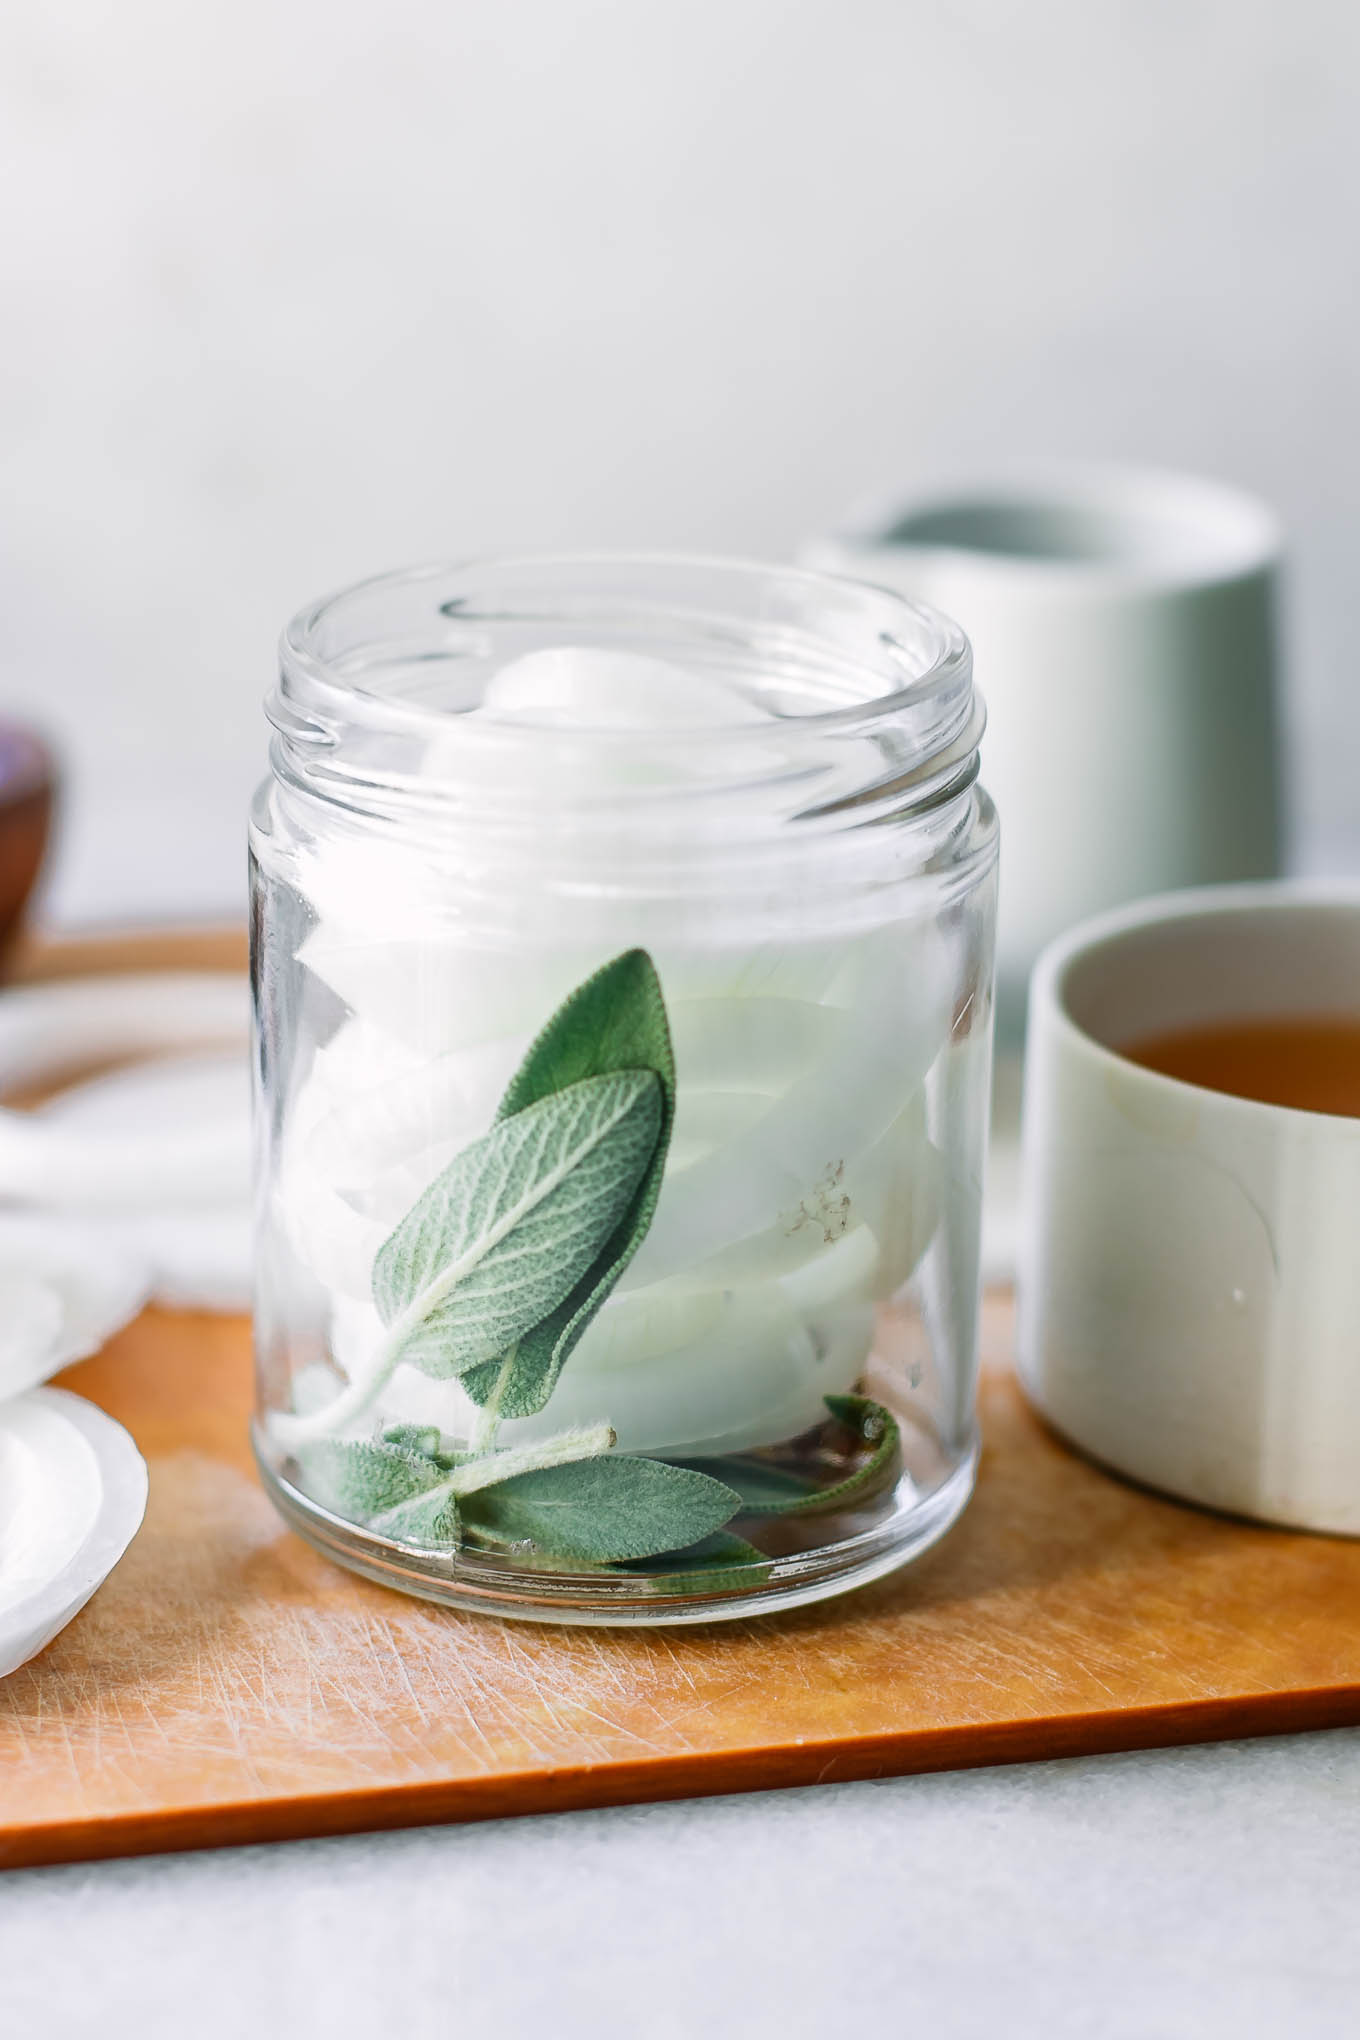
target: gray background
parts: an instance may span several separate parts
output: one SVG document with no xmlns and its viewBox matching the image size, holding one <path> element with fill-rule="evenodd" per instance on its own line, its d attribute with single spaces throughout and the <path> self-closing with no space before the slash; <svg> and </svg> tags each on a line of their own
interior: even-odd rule
<svg viewBox="0 0 1360 2040">
<path fill-rule="evenodd" d="M 280 623 L 306 600 L 363 573 L 431 556 L 509 547 L 680 546 L 783 556 L 866 492 L 1009 456 L 1118 456 L 1221 473 L 1272 498 L 1295 539 L 1295 741 L 1300 859 L 1336 864 L 1349 853 L 1359 715 L 1350 681 L 1360 599 L 1354 572 L 1360 12 L 1341 0 L 499 0 L 12 0 L 0 13 L 0 275 L 0 698 L 42 715 L 64 738 L 74 782 L 52 904 L 64 917 L 238 903 L 243 803 L 264 759 L 259 708 Z"/>
</svg>

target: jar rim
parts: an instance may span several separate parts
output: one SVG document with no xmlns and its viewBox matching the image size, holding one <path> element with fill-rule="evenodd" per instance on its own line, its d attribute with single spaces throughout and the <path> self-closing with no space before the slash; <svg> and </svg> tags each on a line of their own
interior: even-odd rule
<svg viewBox="0 0 1360 2040">
<path fill-rule="evenodd" d="M 304 610 L 283 633 L 279 686 L 268 702 L 274 775 L 284 785 L 372 824 L 419 832 L 446 857 L 471 857 L 474 840 L 509 866 L 553 840 L 575 868 L 627 858 L 654 882 L 661 866 L 712 864 L 828 855 L 831 839 L 861 838 L 879 822 L 918 826 L 920 856 L 958 821 L 959 802 L 976 780 L 985 710 L 973 687 L 971 647 L 959 626 L 887 588 L 799 567 L 656 553 L 518 555 L 408 569 L 363 581 Z M 688 719 L 683 693 L 671 696 L 671 719 L 586 723 L 537 709 L 532 720 L 481 708 L 486 683 L 524 652 L 575 648 L 649 654 L 699 686 L 717 679 L 752 701 L 751 719 Z"/>
<path fill-rule="evenodd" d="M 467 589 L 436 604 L 437 613 L 461 624 L 548 620 L 552 613 L 480 610 L 478 595 L 497 596 L 497 580 L 544 584 L 605 581 L 602 599 L 620 602 L 618 618 L 643 614 L 638 598 L 653 584 L 644 609 L 676 624 L 711 630 L 742 625 L 820 648 L 847 679 L 856 673 L 881 683 L 837 704 L 780 716 L 783 729 L 833 736 L 838 730 L 861 733 L 888 720 L 911 725 L 912 749 L 921 764 L 958 741 L 973 715 L 972 648 L 953 620 L 876 583 L 796 565 L 688 553 L 593 551 L 480 555 L 387 571 L 341 588 L 302 609 L 287 623 L 280 640 L 280 689 L 269 705 L 271 720 L 304 718 L 401 730 L 443 728 L 468 718 L 365 685 L 350 665 L 364 638 L 345 646 L 345 631 L 385 602 L 446 584 Z M 699 584 L 761 596 L 750 612 L 696 603 L 691 597 Z M 723 724 L 724 742 L 769 737 L 769 718 L 753 714 L 751 719 Z M 560 736 L 560 725 L 515 722 L 516 742 Z M 573 724 L 574 737 L 607 742 L 615 729 Z M 820 608 L 828 627 L 798 622 L 800 606 L 816 616 Z M 832 624 L 850 629 L 840 638 Z"/>
</svg>

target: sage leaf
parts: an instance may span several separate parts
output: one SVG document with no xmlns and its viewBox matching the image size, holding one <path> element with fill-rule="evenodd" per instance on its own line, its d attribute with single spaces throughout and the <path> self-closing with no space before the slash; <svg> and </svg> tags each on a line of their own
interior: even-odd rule
<svg viewBox="0 0 1360 2040">
<path fill-rule="evenodd" d="M 769 1515 L 787 1513 L 816 1498 L 818 1491 L 815 1483 L 806 1477 L 755 1457 L 728 1456 L 723 1458 L 686 1460 L 678 1462 L 721 1479 L 740 1495 L 744 1515 Z"/>
<path fill-rule="evenodd" d="M 661 1089 L 661 1115 L 653 1152 L 614 1228 L 588 1268 L 578 1274 L 569 1292 L 520 1338 L 514 1354 L 504 1351 L 499 1361 L 469 1370 L 462 1385 L 473 1399 L 505 1418 L 533 1415 L 546 1405 L 565 1361 L 607 1299 L 648 1232 L 659 1196 L 675 1109 L 675 1065 L 663 996 L 656 971 L 648 952 L 635 948 L 612 960 L 572 992 L 544 1026 L 511 1081 L 498 1109 L 498 1122 L 525 1111 L 569 1085 L 614 1072 L 652 1071 Z"/>
<path fill-rule="evenodd" d="M 540 1030 L 510 1082 L 498 1108 L 497 1119 L 504 1119 L 578 1081 L 618 1071 L 651 1068 L 658 1074 L 673 1103 L 674 1081 L 673 1054 L 660 984 L 649 954 L 641 948 L 627 951 L 601 967 L 571 993 Z"/>
<path fill-rule="evenodd" d="M 862 1396 L 825 1396 L 827 1410 L 869 1451 L 850 1473 L 825 1487 L 776 1463 L 752 1456 L 694 1460 L 681 1463 L 722 1480 L 741 1497 L 741 1515 L 805 1516 L 838 1512 L 859 1505 L 896 1481 L 901 1470 L 900 1433 L 896 1420 L 883 1405 Z"/>
<path fill-rule="evenodd" d="M 645 1558 L 692 1545 L 722 1527 L 740 1510 L 740 1496 L 709 1475 L 648 1458 L 610 1454 L 527 1472 L 462 1497 L 464 1530 L 477 1538 L 510 1545 L 525 1543 L 559 1558 L 594 1562 Z"/>
<path fill-rule="evenodd" d="M 608 1424 L 575 1427 L 534 1443 L 463 1456 L 458 1467 L 450 1472 L 450 1482 L 457 1495 L 465 1496 L 529 1472 L 602 1455 L 612 1450 L 617 1438 Z"/>
<path fill-rule="evenodd" d="M 366 1520 L 405 1502 L 448 1477 L 436 1462 L 395 1445 L 365 1440 L 319 1438 L 298 1447 L 294 1455 L 308 1493 L 323 1506 L 345 1517 Z"/>
<path fill-rule="evenodd" d="M 372 1519 L 372 1527 L 383 1535 L 399 1541 L 430 1549 L 456 1549 L 460 1540 L 460 1519 L 456 1497 L 445 1484 L 403 1502 Z"/>
<path fill-rule="evenodd" d="M 410 1452 L 430 1458 L 442 1464 L 452 1464 L 457 1455 L 442 1454 L 442 1434 L 438 1426 L 407 1423 L 398 1423 L 382 1430 L 382 1441 Z"/>
<path fill-rule="evenodd" d="M 768 1581 L 773 1565 L 769 1558 L 745 1540 L 726 1531 L 720 1531 L 686 1548 L 617 1566 L 613 1569 L 655 1577 L 658 1592 L 673 1594 L 721 1590 L 731 1588 L 757 1588 Z"/>
<path fill-rule="evenodd" d="M 869 1449 L 867 1458 L 839 1483 L 819 1491 L 814 1503 L 803 1506 L 799 1513 L 821 1512 L 856 1505 L 895 1484 L 901 1473 L 901 1436 L 897 1421 L 885 1406 L 859 1395 L 836 1395 L 823 1397 L 828 1410 Z"/>
<path fill-rule="evenodd" d="M 373 1270 L 373 1300 L 388 1331 L 387 1357 L 408 1361 L 436 1378 L 451 1377 L 507 1351 L 550 1316 L 588 1274 L 630 1210 L 655 1154 L 666 1111 L 661 1082 L 651 1069 L 627 1069 L 574 1082 L 505 1119 L 459 1154 L 430 1186 L 379 1251 Z"/>
</svg>

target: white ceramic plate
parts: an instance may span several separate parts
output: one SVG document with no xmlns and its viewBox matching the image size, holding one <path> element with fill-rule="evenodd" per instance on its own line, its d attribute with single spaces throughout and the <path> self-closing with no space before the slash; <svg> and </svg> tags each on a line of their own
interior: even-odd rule
<svg viewBox="0 0 1360 2040">
<path fill-rule="evenodd" d="M 5 1677 L 43 1650 L 83 1607 L 121 1559 L 143 1521 L 148 1487 L 146 1465 L 127 1431 L 95 1406 L 66 1391 L 41 1387 L 0 1407 L 0 1674 Z M 64 1512 L 55 1505 L 58 1488 L 67 1500 Z"/>
</svg>

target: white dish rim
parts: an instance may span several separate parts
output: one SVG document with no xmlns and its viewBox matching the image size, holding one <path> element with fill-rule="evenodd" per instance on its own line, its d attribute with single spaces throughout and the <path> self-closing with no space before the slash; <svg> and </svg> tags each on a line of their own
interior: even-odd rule
<svg viewBox="0 0 1360 2040">
<path fill-rule="evenodd" d="M 147 1464 L 127 1429 L 94 1404 L 68 1390 L 39 1386 L 0 1408 L 0 1425 L 10 1407 L 40 1399 L 80 1433 L 96 1455 L 103 1490 L 93 1524 L 75 1553 L 58 1572 L 6 1611 L 0 1636 L 18 1638 L 41 1634 L 44 1641 L 0 1675 L 7 1676 L 40 1652 L 79 1613 L 126 1553 L 144 1520 L 149 1488 Z"/>
</svg>

